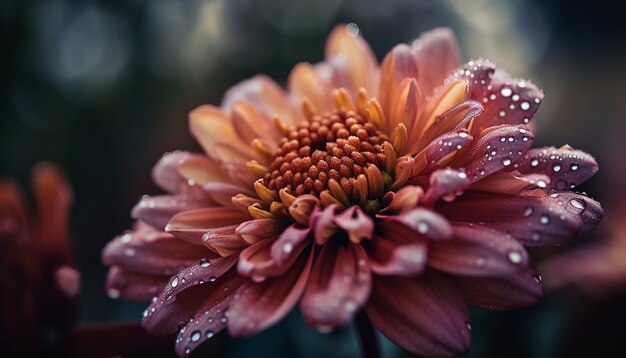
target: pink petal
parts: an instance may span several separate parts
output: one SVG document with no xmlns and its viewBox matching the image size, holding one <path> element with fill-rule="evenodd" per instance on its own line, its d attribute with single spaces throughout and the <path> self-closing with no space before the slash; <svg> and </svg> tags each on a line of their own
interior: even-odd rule
<svg viewBox="0 0 626 358">
<path fill-rule="evenodd" d="M 489 175 L 504 169 L 513 167 L 515 162 L 529 149 L 533 141 L 534 136 L 526 126 L 512 126 L 504 125 L 497 127 L 492 127 L 485 130 L 475 137 L 478 139 L 461 155 L 457 157 L 452 165 L 454 167 L 465 167 L 471 182 L 475 182 Z"/>
<path fill-rule="evenodd" d="M 274 122 L 274 118 L 267 116 L 255 107 L 247 102 L 238 101 L 233 104 L 231 117 L 233 126 L 236 132 L 244 143 L 251 143 L 256 139 L 262 139 L 273 146 L 277 146 L 277 141 L 282 135 Z"/>
<path fill-rule="evenodd" d="M 369 297 L 371 289 L 371 274 L 366 262 L 366 256 L 360 245 L 347 244 L 337 247 L 336 243 L 329 243 L 323 247 L 311 271 L 311 275 L 300 305 L 301 310 L 307 323 L 319 329 L 325 330 L 342 326 L 350 322 L 352 318 L 365 303 Z"/>
<path fill-rule="evenodd" d="M 379 92 L 379 97 L 381 106 L 386 116 L 391 116 L 391 111 L 392 103 L 395 98 L 399 97 L 399 93 L 401 89 L 400 84 L 406 78 L 418 78 L 418 72 L 417 64 L 409 46 L 402 44 L 393 48 L 385 57 L 381 65 L 381 74 Z M 394 126 L 388 126 L 389 129 L 394 129 Z"/>
<path fill-rule="evenodd" d="M 387 276 L 414 276 L 422 272 L 426 266 L 427 250 L 428 245 L 426 240 L 417 237 L 414 231 L 401 224 L 391 221 L 381 221 L 377 227 L 378 235 L 372 240 L 363 244 L 368 254 L 370 267 L 374 273 Z"/>
<path fill-rule="evenodd" d="M 194 154 L 184 151 L 176 151 L 174 152 L 164 154 L 163 156 L 152 169 L 152 179 L 160 188 L 170 193 L 180 193 L 188 185 L 186 180 L 180 175 L 176 169 L 179 164 L 187 159 L 191 156 L 195 156 L 198 154 Z"/>
<path fill-rule="evenodd" d="M 311 216 L 309 227 L 313 228 L 315 240 L 318 245 L 323 245 L 335 235 L 340 230 L 334 220 L 336 216 L 341 210 L 336 204 L 330 204 L 321 211 L 317 206 Z"/>
<path fill-rule="evenodd" d="M 242 251 L 238 263 L 238 270 L 239 274 L 247 277 L 251 277 L 254 281 L 260 282 L 264 280 L 269 276 L 273 277 L 282 275 L 290 268 L 303 250 L 305 249 L 306 245 L 298 245 L 293 248 L 289 248 L 290 246 L 283 246 L 282 251 L 287 247 L 289 252 L 285 258 L 281 257 L 281 261 L 278 262 L 272 257 L 273 245 L 277 240 L 271 238 L 262 240 L 250 246 Z"/>
<path fill-rule="evenodd" d="M 464 131 L 447 133 L 446 133 L 431 141 L 420 153 L 415 156 L 415 163 L 412 174 L 413 177 L 423 174 L 429 173 L 441 166 L 443 159 L 448 157 L 449 154 L 464 148 L 470 143 L 472 142 L 473 138 Z"/>
<path fill-rule="evenodd" d="M 431 31 L 424 33 L 417 39 L 413 42 L 412 47 L 419 72 L 418 81 L 422 89 L 425 96 L 431 96 L 436 88 L 441 85 L 449 74 L 461 64 L 461 59 L 459 47 L 453 32 L 448 28 L 438 28 Z"/>
<path fill-rule="evenodd" d="M 183 195 L 172 195 L 152 196 L 144 195 L 132 210 L 131 214 L 132 218 L 139 220 L 159 230 L 164 230 L 171 218 L 175 215 L 181 212 L 206 207 L 207 203 L 182 194 Z"/>
<path fill-rule="evenodd" d="M 529 151 L 516 163 L 519 169 L 523 173 L 537 173 L 549 175 L 551 181 L 545 190 L 555 189 L 561 191 L 570 189 L 583 183 L 598 171 L 598 164 L 592 156 L 582 151 L 574 149 L 568 146 L 565 146 L 560 148 L 548 147 L 533 149 Z"/>
<path fill-rule="evenodd" d="M 372 219 L 364 213 L 359 206 L 353 205 L 353 206 L 345 210 L 334 219 L 337 226 L 347 232 L 349 240 L 355 243 L 359 243 L 362 239 L 371 239 L 374 228 L 374 223 Z"/>
<path fill-rule="evenodd" d="M 249 214 L 243 212 L 236 208 L 212 207 L 214 208 L 205 208 L 186 211 L 178 214 L 171 218 L 171 219 L 164 230 L 186 241 L 196 244 L 203 244 L 202 236 L 208 232 L 215 232 L 221 235 L 223 230 L 218 230 L 223 227 L 230 228 L 227 232 L 231 233 L 230 226 L 237 225 L 250 219 Z"/>
<path fill-rule="evenodd" d="M 484 113 L 475 120 L 472 129 L 472 135 L 486 128 L 503 124 L 528 124 L 536 112 L 543 97 L 543 92 L 530 81 L 512 78 L 506 73 L 488 60 L 479 59 L 470 61 L 455 72 L 447 81 L 465 79 L 470 83 L 470 95 L 472 99 L 481 103 L 485 109 Z"/>
<path fill-rule="evenodd" d="M 237 195 L 241 194 L 253 197 L 256 196 L 251 190 L 245 189 L 238 185 L 234 184 L 225 183 L 212 181 L 213 182 L 208 182 L 203 185 L 203 189 L 208 195 L 212 199 L 221 206 L 225 207 L 229 207 L 233 206 L 232 202 L 232 198 Z"/>
<path fill-rule="evenodd" d="M 451 238 L 453 232 L 452 228 L 446 219 L 433 211 L 419 207 L 405 212 L 398 215 L 382 215 L 378 214 L 376 217 L 383 221 L 390 221 L 399 223 L 409 228 L 422 237 L 434 240 L 439 240 Z"/>
<path fill-rule="evenodd" d="M 116 265 L 140 272 L 159 275 L 169 275 L 195 263 L 203 257 L 214 258 L 216 255 L 200 246 L 190 244 L 176 238 L 170 234 L 164 233 L 145 226 L 138 230 L 122 234 L 107 244 L 102 253 L 102 260 L 107 265 Z"/>
<path fill-rule="evenodd" d="M 542 174 L 531 174 L 525 175 L 516 170 L 512 172 L 505 172 L 503 171 L 495 173 L 474 183 L 469 189 L 470 190 L 480 191 L 498 194 L 518 195 L 525 191 L 540 188 L 545 188 L 550 182 L 549 176 Z"/>
<path fill-rule="evenodd" d="M 416 207 L 420 199 L 423 195 L 422 187 L 410 185 L 406 185 L 396 192 L 388 191 L 383 198 L 383 209 L 379 210 L 379 214 L 389 215 L 394 214 L 398 214 Z"/>
<path fill-rule="evenodd" d="M 244 101 L 252 105 L 256 108 L 262 111 L 264 115 L 271 119 L 276 115 L 288 125 L 295 125 L 297 122 L 297 113 L 288 101 L 287 95 L 284 90 L 269 77 L 262 75 L 257 75 L 255 77 L 245 80 L 230 88 L 224 96 L 221 107 L 230 112 L 233 106 L 236 101 Z"/>
<path fill-rule="evenodd" d="M 248 281 L 236 292 L 239 298 L 230 305 L 230 317 L 228 321 L 228 329 L 231 336 L 239 337 L 252 335 L 274 324 L 286 316 L 296 304 L 302 293 L 308 280 L 313 258 L 313 249 L 310 255 L 301 255 L 294 265 L 285 275 L 275 278 L 268 279 L 260 283 Z"/>
<path fill-rule="evenodd" d="M 590 199 L 584 202 L 585 209 L 579 210 L 575 205 L 583 205 L 578 202 L 574 203 L 567 203 L 568 208 L 552 198 L 544 194 L 538 194 L 535 190 L 535 194 L 544 196 L 521 196 L 501 195 L 473 192 L 467 192 L 451 203 L 437 203 L 436 210 L 450 220 L 455 222 L 478 223 L 509 234 L 526 246 L 543 246 L 561 244 L 579 233 L 583 228 L 583 218 L 586 214 L 587 206 L 590 210 L 589 214 L 595 216 L 596 206 L 591 203 Z"/>
<path fill-rule="evenodd" d="M 466 302 L 470 305 L 481 308 L 496 309 L 507 309 L 524 307 L 529 306 L 537 302 L 542 296 L 541 277 L 531 268 L 525 269 L 504 277 L 485 278 L 477 277 L 459 277 L 454 279 L 461 292 Z"/>
<path fill-rule="evenodd" d="M 426 356 L 447 357 L 458 357 L 470 347 L 470 332 L 468 324 L 469 316 L 462 297 L 450 279 L 446 275 L 430 272 L 419 277 L 420 279 L 395 277 L 375 277 L 371 298 L 365 309 L 373 323 L 388 339 L 413 353 Z"/>
<path fill-rule="evenodd" d="M 525 269 L 529 264 L 529 257 L 523 246 L 508 234 L 477 225 L 472 226 L 466 225 L 454 225 L 454 237 L 449 241 L 433 243 L 429 246 L 428 265 L 438 270 L 461 276 L 496 277 L 507 276 Z"/>
<path fill-rule="evenodd" d="M 210 306 L 218 303 L 235 292 L 244 279 L 237 275 L 231 269 L 238 259 L 237 254 L 228 257 L 211 260 L 204 260 L 195 265 L 188 268 L 171 277 L 159 297 L 147 308 L 141 324 L 150 332 L 154 334 L 168 334 L 176 331 L 180 324 L 186 322 L 205 301 Z"/>
<path fill-rule="evenodd" d="M 123 268 L 119 266 L 112 266 L 109 270 L 107 277 L 107 293 L 112 298 L 121 298 L 130 300 L 147 301 L 160 293 L 168 281 L 168 276 L 164 275 L 159 275 L 146 273 Z"/>
<path fill-rule="evenodd" d="M 367 43 L 359 35 L 355 36 L 347 30 L 345 25 L 338 25 L 332 31 L 326 43 L 325 56 L 326 61 L 332 62 L 332 60 L 339 59 L 343 62 L 349 85 L 347 88 L 354 96 L 358 89 L 362 87 L 374 94 L 376 90 L 374 81 L 377 68 L 377 62 L 372 50 Z"/>
<path fill-rule="evenodd" d="M 424 197 L 423 202 L 425 206 L 431 206 L 441 198 L 447 201 L 452 201 L 466 189 L 469 185 L 469 180 L 465 171 L 448 168 L 446 169 L 441 169 L 434 172 L 430 176 L 430 185 Z"/>
<path fill-rule="evenodd" d="M 293 255 L 303 250 L 304 247 L 311 241 L 309 236 L 311 229 L 308 227 L 304 227 L 294 224 L 285 229 L 275 242 L 273 244 L 271 250 L 271 255 L 276 264 L 283 266 L 289 262 L 293 262 Z"/>
<path fill-rule="evenodd" d="M 240 224 L 235 231 L 237 236 L 249 244 L 253 244 L 262 240 L 276 236 L 282 233 L 286 225 L 283 221 L 274 219 L 254 219 Z"/>
</svg>

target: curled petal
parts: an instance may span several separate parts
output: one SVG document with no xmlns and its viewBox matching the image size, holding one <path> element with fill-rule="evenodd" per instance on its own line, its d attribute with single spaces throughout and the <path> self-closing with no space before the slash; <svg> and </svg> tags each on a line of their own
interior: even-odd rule
<svg viewBox="0 0 626 358">
<path fill-rule="evenodd" d="M 424 95 L 429 96 L 433 94 L 435 89 L 443 83 L 445 78 L 455 69 L 461 64 L 461 59 L 459 47 L 453 32 L 448 28 L 440 28 L 424 33 L 412 43 L 412 48 L 419 71 L 419 76 L 418 80 L 423 89 Z"/>
<path fill-rule="evenodd" d="M 494 309 L 507 309 L 524 307 L 529 306 L 537 302 L 542 296 L 541 278 L 531 267 L 525 269 L 503 277 L 459 277 L 454 279 L 461 292 L 466 302 L 470 305 L 481 308 Z"/>
<path fill-rule="evenodd" d="M 152 196 L 144 195 L 132 210 L 131 214 L 132 218 L 139 220 L 159 230 L 164 230 L 171 218 L 175 215 L 181 212 L 202 208 L 207 206 L 206 202 L 200 201 L 183 194 L 181 195 L 172 195 Z"/>
<path fill-rule="evenodd" d="M 514 163 L 529 149 L 533 141 L 534 136 L 526 126 L 512 126 L 504 125 L 497 127 L 492 127 L 480 133 L 477 137 L 478 139 L 461 155 L 454 161 L 453 166 L 464 166 L 472 183 L 477 181 L 489 175 L 509 167 L 514 167 Z"/>
<path fill-rule="evenodd" d="M 454 238 L 444 242 L 432 243 L 429 247 L 428 265 L 438 270 L 461 276 L 496 277 L 508 276 L 525 268 L 529 265 L 529 257 L 523 246 L 509 235 L 499 231 L 476 225 L 472 226 L 454 225 Z"/>
<path fill-rule="evenodd" d="M 375 278 L 371 297 L 365 309 L 369 317 L 377 328 L 390 340 L 413 353 L 426 356 L 447 357 L 454 357 L 459 356 L 467 350 L 470 344 L 470 332 L 468 326 L 469 315 L 462 297 L 448 276 L 429 271 L 418 279 L 397 277 L 392 276 Z"/>
<path fill-rule="evenodd" d="M 359 206 L 354 205 L 337 216 L 335 217 L 334 221 L 339 227 L 347 232 L 349 240 L 354 243 L 358 243 L 363 239 L 371 239 L 374 228 L 374 223 L 372 219 L 364 213 Z"/>
<path fill-rule="evenodd" d="M 315 208 L 320 205 L 320 201 L 316 196 L 305 194 L 307 195 L 302 195 L 297 198 L 288 209 L 291 217 L 299 223 L 303 225 L 309 225 L 309 219 Z"/>
<path fill-rule="evenodd" d="M 145 273 L 123 268 L 118 266 L 112 266 L 109 271 L 107 277 L 107 293 L 112 298 L 121 298 L 131 300 L 146 301 L 159 294 L 165 286 L 168 280 L 168 276 Z"/>
<path fill-rule="evenodd" d="M 473 138 L 464 131 L 447 133 L 446 133 L 431 141 L 420 153 L 415 156 L 415 164 L 413 169 L 412 176 L 416 176 L 430 172 L 437 167 L 440 167 L 448 161 L 446 159 L 450 158 L 450 154 L 462 149 L 472 142 Z"/>
<path fill-rule="evenodd" d="M 195 263 L 203 257 L 216 257 L 211 252 L 198 246 L 190 244 L 176 238 L 172 235 L 158 231 L 148 227 L 143 227 L 137 230 L 125 233 L 108 243 L 104 249 L 102 255 L 103 262 L 108 265 L 115 265 L 140 272 L 158 275 L 170 275 L 179 270 Z"/>
<path fill-rule="evenodd" d="M 358 89 L 362 87 L 371 92 L 376 90 L 374 80 L 377 68 L 377 62 L 372 50 L 366 42 L 359 36 L 355 36 L 347 30 L 345 25 L 338 25 L 333 30 L 329 36 L 326 44 L 325 55 L 326 60 L 331 60 L 340 58 L 345 65 L 346 74 L 348 78 L 349 89 L 355 96 Z"/>
<path fill-rule="evenodd" d="M 279 220 L 271 219 L 255 219 L 240 224 L 235 231 L 237 236 L 249 244 L 253 244 L 259 241 L 276 236 L 282 233 L 285 227 L 285 223 Z"/>
<path fill-rule="evenodd" d="M 401 224 L 391 221 L 382 221 L 378 228 L 378 233 L 372 241 L 363 243 L 369 257 L 370 266 L 373 272 L 379 275 L 392 276 L 414 276 L 422 272 L 426 266 L 427 254 L 427 241 L 416 236 L 414 231 Z"/>
<path fill-rule="evenodd" d="M 224 227 L 227 227 L 238 224 L 249 219 L 249 215 L 235 208 L 213 207 L 215 208 L 204 208 L 186 211 L 178 214 L 171 218 L 164 231 L 171 233 L 184 240 L 196 244 L 203 244 L 202 237 L 205 233 Z"/>
<path fill-rule="evenodd" d="M 232 225 L 225 227 L 219 228 L 203 233 L 202 240 L 205 246 L 222 257 L 225 257 L 237 254 L 246 247 L 249 245 L 235 234 L 236 225 Z"/>
<path fill-rule="evenodd" d="M 339 229 L 338 225 L 335 222 L 335 217 L 340 211 L 339 205 L 332 204 L 327 206 L 322 210 L 316 208 L 311 216 L 310 227 L 313 227 L 315 240 L 318 245 L 323 245 L 331 238 L 332 238 Z"/>
<path fill-rule="evenodd" d="M 535 173 L 548 174 L 551 180 L 545 190 L 555 189 L 561 191 L 570 189 L 584 182 L 592 176 L 598 171 L 598 164 L 592 156 L 582 151 L 574 149 L 568 146 L 564 146 L 560 148 L 550 147 L 538 148 L 530 150 L 516 163 L 520 172 L 525 173 Z"/>
<path fill-rule="evenodd" d="M 394 129 L 400 123 L 404 124 L 408 131 L 408 139 L 411 144 L 417 139 L 418 132 L 413 129 L 416 124 L 416 120 L 423 110 L 423 96 L 417 82 L 414 78 L 406 78 L 400 83 L 398 91 L 397 97 L 392 98 L 391 108 L 388 117 L 388 129 Z M 405 153 L 400 151 L 399 156 Z"/>
<path fill-rule="evenodd" d="M 560 244 L 579 233 L 583 227 L 583 218 L 586 212 L 587 204 L 585 204 L 583 210 L 577 209 L 578 202 L 566 204 L 572 207 L 567 208 L 540 190 L 535 192 L 536 196 L 527 195 L 523 196 L 500 195 L 474 192 L 467 192 L 452 203 L 438 203 L 436 207 L 439 212 L 451 221 L 470 223 L 480 223 L 488 227 L 508 233 L 525 246 L 542 246 Z M 590 216 L 596 216 L 595 212 L 599 206 L 589 204 Z"/>
<path fill-rule="evenodd" d="M 237 287 L 230 287 L 230 283 L 241 283 L 240 276 L 234 274 L 231 269 L 238 259 L 238 255 L 233 255 L 228 257 L 211 260 L 204 260 L 183 270 L 170 278 L 163 291 L 159 296 L 147 309 L 141 324 L 150 332 L 158 335 L 172 333 L 177 330 L 180 324 L 186 322 L 203 302 L 213 303 L 222 301 L 225 297 L 229 296 L 235 291 Z M 223 287 L 229 287 L 226 291 Z"/>
<path fill-rule="evenodd" d="M 176 152 L 166 153 L 162 157 L 152 169 L 152 180 L 162 189 L 170 193 L 179 193 L 188 185 L 186 179 L 181 176 L 177 169 L 178 165 L 187 160 L 189 157 L 194 156 L 203 157 L 201 156 L 184 151 L 174 151 Z"/>
<path fill-rule="evenodd" d="M 319 329 L 325 330 L 347 324 L 355 314 L 365 303 L 369 297 L 371 289 L 371 274 L 365 260 L 365 254 L 360 245 L 346 244 L 338 247 L 332 244 L 327 244 L 322 249 L 314 264 L 309 281 L 301 301 L 300 306 L 305 319 L 309 324 Z"/>
<path fill-rule="evenodd" d="M 452 228 L 446 219 L 433 211 L 423 208 L 416 208 L 397 215 L 377 215 L 378 218 L 384 221 L 391 221 L 399 223 L 411 229 L 422 236 L 434 240 L 439 240 L 451 238 L 453 232 Z"/>
<path fill-rule="evenodd" d="M 424 205 L 431 206 L 438 200 L 442 198 L 447 201 L 451 201 L 464 190 L 469 186 L 469 180 L 465 171 L 448 168 L 438 170 L 432 173 L 430 177 L 430 185 L 424 197 Z"/>
<path fill-rule="evenodd" d="M 311 229 L 308 227 L 301 227 L 298 225 L 294 224 L 285 229 L 283 232 L 273 244 L 271 250 L 271 256 L 277 265 L 284 266 L 288 262 L 293 262 L 293 255 L 302 251 L 305 246 L 310 242 L 307 239 Z"/>
<path fill-rule="evenodd" d="M 599 202 L 585 195 L 569 192 L 563 192 L 561 193 L 553 193 L 549 195 L 549 198 L 563 207 L 570 213 L 574 215 L 579 215 L 582 221 L 582 228 L 580 234 L 586 234 L 595 228 L 602 219 L 604 215 L 604 211 Z"/>
<path fill-rule="evenodd" d="M 297 302 L 305 288 L 311 268 L 313 257 L 313 249 L 310 255 L 301 255 L 291 269 L 279 278 L 269 278 L 259 284 L 248 280 L 236 293 L 240 297 L 230 305 L 230 316 L 228 322 L 228 330 L 231 336 L 238 337 L 252 335 L 274 324 L 286 316 Z"/>
<path fill-rule="evenodd" d="M 383 198 L 383 209 L 378 212 L 381 214 L 388 215 L 401 213 L 407 210 L 415 208 L 420 199 L 423 195 L 423 189 L 418 186 L 408 185 L 395 192 L 387 192 Z"/>
<path fill-rule="evenodd" d="M 504 124 L 528 124 L 537 110 L 544 96 L 542 91 L 531 82 L 527 80 L 511 78 L 508 74 L 489 61 L 482 59 L 470 61 L 461 67 L 450 76 L 446 81 L 465 80 L 469 82 L 471 99 L 482 103 L 485 110 L 474 122 L 472 129 L 473 134 L 489 127 Z"/>
</svg>

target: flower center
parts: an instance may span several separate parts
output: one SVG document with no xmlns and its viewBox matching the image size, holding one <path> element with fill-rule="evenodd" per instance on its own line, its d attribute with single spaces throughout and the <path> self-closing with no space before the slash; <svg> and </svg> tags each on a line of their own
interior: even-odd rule
<svg viewBox="0 0 626 358">
<path fill-rule="evenodd" d="M 266 187 L 277 190 L 285 189 L 295 196 L 310 194 L 317 196 L 328 187 L 328 180 L 332 178 L 338 182 L 347 194 L 351 195 L 353 185 L 359 175 L 364 174 L 368 164 L 382 168 L 385 158 L 382 145 L 389 138 L 355 111 L 336 110 L 329 114 L 315 115 L 309 120 L 305 121 L 290 129 L 289 133 L 279 141 L 279 147 L 275 152 L 269 171 L 263 178 Z"/>
</svg>

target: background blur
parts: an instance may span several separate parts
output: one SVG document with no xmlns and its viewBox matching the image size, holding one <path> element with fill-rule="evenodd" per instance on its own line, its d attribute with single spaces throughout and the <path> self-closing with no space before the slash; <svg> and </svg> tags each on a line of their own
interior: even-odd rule
<svg viewBox="0 0 626 358">
<path fill-rule="evenodd" d="M 537 117 L 536 146 L 569 144 L 594 154 L 602 170 L 582 188 L 604 204 L 609 216 L 626 219 L 619 207 L 626 197 L 626 168 L 624 164 L 626 120 L 626 26 L 618 2 L 573 0 L 514 1 L 480 0 L 417 1 L 413 0 L 374 1 L 370 0 L 212 0 L 200 1 L 156 0 L 44 1 L 1 1 L 0 6 L 1 39 L 0 44 L 0 176 L 11 176 L 26 184 L 33 164 L 50 159 L 66 171 L 76 194 L 72 222 L 72 242 L 83 276 L 78 317 L 82 323 L 138 320 L 145 305 L 112 300 L 103 291 L 106 268 L 100 264 L 100 251 L 106 242 L 130 226 L 129 211 L 143 193 L 159 193 L 150 180 L 150 169 L 164 152 L 179 149 L 198 150 L 187 131 L 186 116 L 190 110 L 203 103 L 218 104 L 226 88 L 257 73 L 265 73 L 283 84 L 291 68 L 298 62 L 322 60 L 325 38 L 336 23 L 355 23 L 380 59 L 397 43 L 411 41 L 422 32 L 441 25 L 453 28 L 459 39 L 465 58 L 485 56 L 516 76 L 530 78 L 547 92 Z M 528 309 L 503 312 L 472 311 L 474 341 L 468 357 L 509 357 L 626 356 L 626 297 L 619 287 L 600 297 L 585 295 L 574 288 L 547 293 L 541 304 Z M 253 352 L 260 355 L 349 357 L 358 354 L 351 328 L 323 336 L 306 327 L 296 312 L 283 323 L 251 339 L 234 342 L 220 335 L 227 357 L 245 357 Z M 592 235 L 578 239 L 570 246 L 581 246 L 612 235 L 606 221 Z M 386 343 L 387 357 L 408 355 Z"/>
</svg>

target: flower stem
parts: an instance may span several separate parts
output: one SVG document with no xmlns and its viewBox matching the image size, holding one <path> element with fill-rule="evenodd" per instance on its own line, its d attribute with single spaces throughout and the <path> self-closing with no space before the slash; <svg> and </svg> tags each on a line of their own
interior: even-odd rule
<svg viewBox="0 0 626 358">
<path fill-rule="evenodd" d="M 361 353 L 363 358 L 380 358 L 382 357 L 380 349 L 374 328 L 370 320 L 364 310 L 362 310 L 357 314 L 356 320 L 360 344 L 361 346 Z"/>
</svg>

